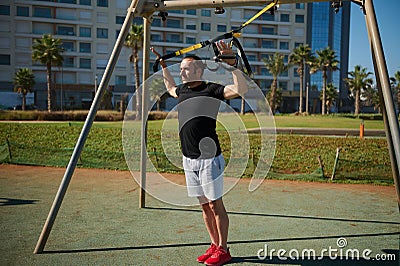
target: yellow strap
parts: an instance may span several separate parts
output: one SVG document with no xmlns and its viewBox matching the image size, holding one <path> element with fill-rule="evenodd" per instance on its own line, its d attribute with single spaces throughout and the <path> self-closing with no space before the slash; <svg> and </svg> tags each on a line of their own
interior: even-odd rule
<svg viewBox="0 0 400 266">
<path fill-rule="evenodd" d="M 252 22 L 260 16 L 265 12 L 268 11 L 268 10 L 276 5 L 278 1 L 273 1 L 275 2 L 272 2 L 264 8 L 251 18 L 247 21 L 244 23 L 243 23 L 241 27 L 245 27 L 246 26 Z"/>
<path fill-rule="evenodd" d="M 180 56 L 179 55 L 187 53 L 203 47 L 201 43 L 197 43 L 199 44 L 196 44 L 192 46 L 185 48 L 184 48 L 180 50 L 175 52 L 176 56 Z"/>
</svg>

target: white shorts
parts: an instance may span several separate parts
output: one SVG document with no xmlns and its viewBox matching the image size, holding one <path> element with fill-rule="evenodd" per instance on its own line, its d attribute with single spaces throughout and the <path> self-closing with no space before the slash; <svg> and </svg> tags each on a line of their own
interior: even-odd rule
<svg viewBox="0 0 400 266">
<path fill-rule="evenodd" d="M 185 172 L 186 182 L 188 194 L 189 197 L 206 197 L 210 201 L 216 200 L 222 197 L 223 193 L 223 176 L 225 164 L 224 156 L 221 154 L 218 156 L 213 158 L 207 159 L 191 159 L 183 156 L 183 165 Z"/>
</svg>

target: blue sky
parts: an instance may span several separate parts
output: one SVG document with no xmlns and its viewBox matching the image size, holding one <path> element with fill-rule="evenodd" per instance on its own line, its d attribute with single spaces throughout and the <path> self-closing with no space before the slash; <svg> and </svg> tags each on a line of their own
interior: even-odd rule
<svg viewBox="0 0 400 266">
<path fill-rule="evenodd" d="M 384 50 L 389 76 L 393 76 L 396 71 L 400 71 L 400 0 L 374 0 L 374 6 Z M 350 49 L 349 53 L 350 57 L 349 64 L 349 71 L 353 70 L 355 65 L 360 65 L 367 68 L 371 72 L 373 72 L 373 67 L 369 43 L 364 16 L 358 5 L 353 3 L 351 7 L 350 43 Z"/>
</svg>

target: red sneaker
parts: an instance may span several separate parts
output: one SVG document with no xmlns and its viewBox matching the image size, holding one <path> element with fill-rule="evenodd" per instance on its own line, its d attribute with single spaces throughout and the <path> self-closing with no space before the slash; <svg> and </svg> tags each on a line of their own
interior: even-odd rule
<svg viewBox="0 0 400 266">
<path fill-rule="evenodd" d="M 229 249 L 226 252 L 221 246 L 216 249 L 216 250 L 204 263 L 209 266 L 219 266 L 224 264 L 230 261 L 232 258 L 230 254 Z"/>
<path fill-rule="evenodd" d="M 210 258 L 217 249 L 217 246 L 216 245 L 212 243 L 210 247 L 207 249 L 205 253 L 197 258 L 197 262 L 202 263 L 203 263 L 209 258 Z"/>
</svg>

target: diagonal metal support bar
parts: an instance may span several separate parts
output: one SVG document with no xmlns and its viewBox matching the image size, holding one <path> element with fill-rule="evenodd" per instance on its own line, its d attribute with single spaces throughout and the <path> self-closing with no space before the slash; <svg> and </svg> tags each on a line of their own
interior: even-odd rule
<svg viewBox="0 0 400 266">
<path fill-rule="evenodd" d="M 364 6 L 367 29 L 370 41 L 372 56 L 377 84 L 380 96 L 381 103 L 383 111 L 383 115 L 391 163 L 393 176 L 397 194 L 399 211 L 400 211 L 400 182 L 399 178 L 400 174 L 399 164 L 400 160 L 400 148 L 399 125 L 396 114 L 394 104 L 393 97 L 391 92 L 389 78 L 385 59 L 375 12 L 372 0 L 365 0 Z"/>
<path fill-rule="evenodd" d="M 63 178 L 55 198 L 40 236 L 34 251 L 35 254 L 44 252 L 43 251 L 50 233 L 57 215 L 71 179 L 81 153 L 100 104 L 102 95 L 107 87 L 125 40 L 133 20 L 135 9 L 144 0 L 133 0 L 128 10 L 127 15 L 123 24 L 119 35 L 102 78 L 99 88 L 96 94 L 85 122 L 77 142 Z"/>
</svg>

